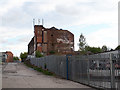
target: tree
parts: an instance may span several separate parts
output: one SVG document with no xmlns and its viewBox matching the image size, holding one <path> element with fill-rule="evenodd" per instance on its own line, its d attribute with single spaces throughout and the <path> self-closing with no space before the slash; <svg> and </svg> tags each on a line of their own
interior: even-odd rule
<svg viewBox="0 0 120 90">
<path fill-rule="evenodd" d="M 120 45 L 119 45 L 114 49 L 116 50 L 120 50 Z"/>
<path fill-rule="evenodd" d="M 14 55 L 13 60 L 19 60 L 19 59 L 16 55 L 15 57 Z"/>
<path fill-rule="evenodd" d="M 102 52 L 102 49 L 99 47 L 94 47 L 86 46 L 85 48 L 86 54 L 89 50 L 92 54 L 94 54 Z"/>
<path fill-rule="evenodd" d="M 22 54 L 21 52 L 20 57 L 22 60 L 23 62 L 27 57 L 28 53 L 26 52 L 23 53 Z"/>
<path fill-rule="evenodd" d="M 82 33 L 81 34 L 79 40 L 79 51 L 85 51 L 86 42 L 86 38 L 84 37 Z"/>
<path fill-rule="evenodd" d="M 104 45 L 103 44 L 102 49 L 103 52 L 108 51 L 108 49 L 106 45 Z"/>
<path fill-rule="evenodd" d="M 39 52 L 41 51 L 37 50 L 35 53 L 35 55 L 37 58 L 42 57 L 44 56 Z"/>
</svg>

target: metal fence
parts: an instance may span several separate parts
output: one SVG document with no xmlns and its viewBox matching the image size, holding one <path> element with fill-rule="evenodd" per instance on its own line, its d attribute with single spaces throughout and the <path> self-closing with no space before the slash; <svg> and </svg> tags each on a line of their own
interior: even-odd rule
<svg viewBox="0 0 120 90">
<path fill-rule="evenodd" d="M 107 89 L 108 88 L 113 88 L 120 89 L 120 54 L 102 54 L 104 55 L 99 54 L 98 55 L 82 56 L 49 56 L 44 57 L 40 58 L 30 58 L 30 63 L 34 65 L 40 67 L 44 69 L 48 69 L 50 71 L 55 73 L 55 74 L 67 79 L 71 80 L 88 85 L 99 88 Z"/>
</svg>

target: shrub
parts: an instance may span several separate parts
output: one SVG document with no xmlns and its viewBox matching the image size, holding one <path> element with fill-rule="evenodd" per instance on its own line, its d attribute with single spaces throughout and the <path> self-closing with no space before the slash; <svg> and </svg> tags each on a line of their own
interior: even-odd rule
<svg viewBox="0 0 120 90">
<path fill-rule="evenodd" d="M 50 51 L 49 53 L 51 54 L 55 54 L 55 51 Z"/>
<path fill-rule="evenodd" d="M 116 50 L 120 50 L 120 45 L 119 45 L 114 49 Z"/>
<path fill-rule="evenodd" d="M 40 68 L 31 64 L 29 60 L 26 60 L 24 63 L 25 65 L 29 67 L 34 69 L 35 70 L 39 72 L 41 72 L 46 75 L 55 76 L 55 74 L 51 72 L 50 72 L 46 69 L 42 69 L 42 67 L 40 67 Z"/>
<path fill-rule="evenodd" d="M 27 57 L 28 53 L 26 52 L 23 53 L 22 54 L 21 52 L 20 57 L 22 60 L 23 62 Z"/>
<path fill-rule="evenodd" d="M 19 60 L 20 59 L 16 56 L 14 56 L 13 59 L 13 60 L 17 61 L 15 60 Z"/>
<path fill-rule="evenodd" d="M 35 55 L 37 58 L 42 57 L 44 56 L 40 53 L 41 52 L 37 50 L 35 54 Z"/>
</svg>

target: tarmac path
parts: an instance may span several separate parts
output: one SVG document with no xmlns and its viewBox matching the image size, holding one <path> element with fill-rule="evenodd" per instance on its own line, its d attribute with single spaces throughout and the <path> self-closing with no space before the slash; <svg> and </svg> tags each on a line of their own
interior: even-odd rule
<svg viewBox="0 0 120 90">
<path fill-rule="evenodd" d="M 64 79 L 53 77 L 55 76 L 51 76 L 45 75 L 30 68 L 26 66 L 22 63 L 8 63 L 4 69 L 3 73 L 2 74 L 2 88 L 88 88 L 90 89 L 91 87 L 86 86 L 72 81 Z"/>
</svg>

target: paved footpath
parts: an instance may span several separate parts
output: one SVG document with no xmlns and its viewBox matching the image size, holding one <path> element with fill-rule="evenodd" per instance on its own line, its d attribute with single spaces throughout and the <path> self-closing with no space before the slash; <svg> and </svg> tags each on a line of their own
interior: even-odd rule
<svg viewBox="0 0 120 90">
<path fill-rule="evenodd" d="M 58 78 L 51 76 L 45 75 L 30 68 L 26 66 L 22 63 L 8 63 L 8 64 L 4 69 L 3 73 L 2 74 L 2 88 L 89 88 L 90 90 L 90 87 L 84 85 L 71 81 L 63 79 Z"/>
</svg>

